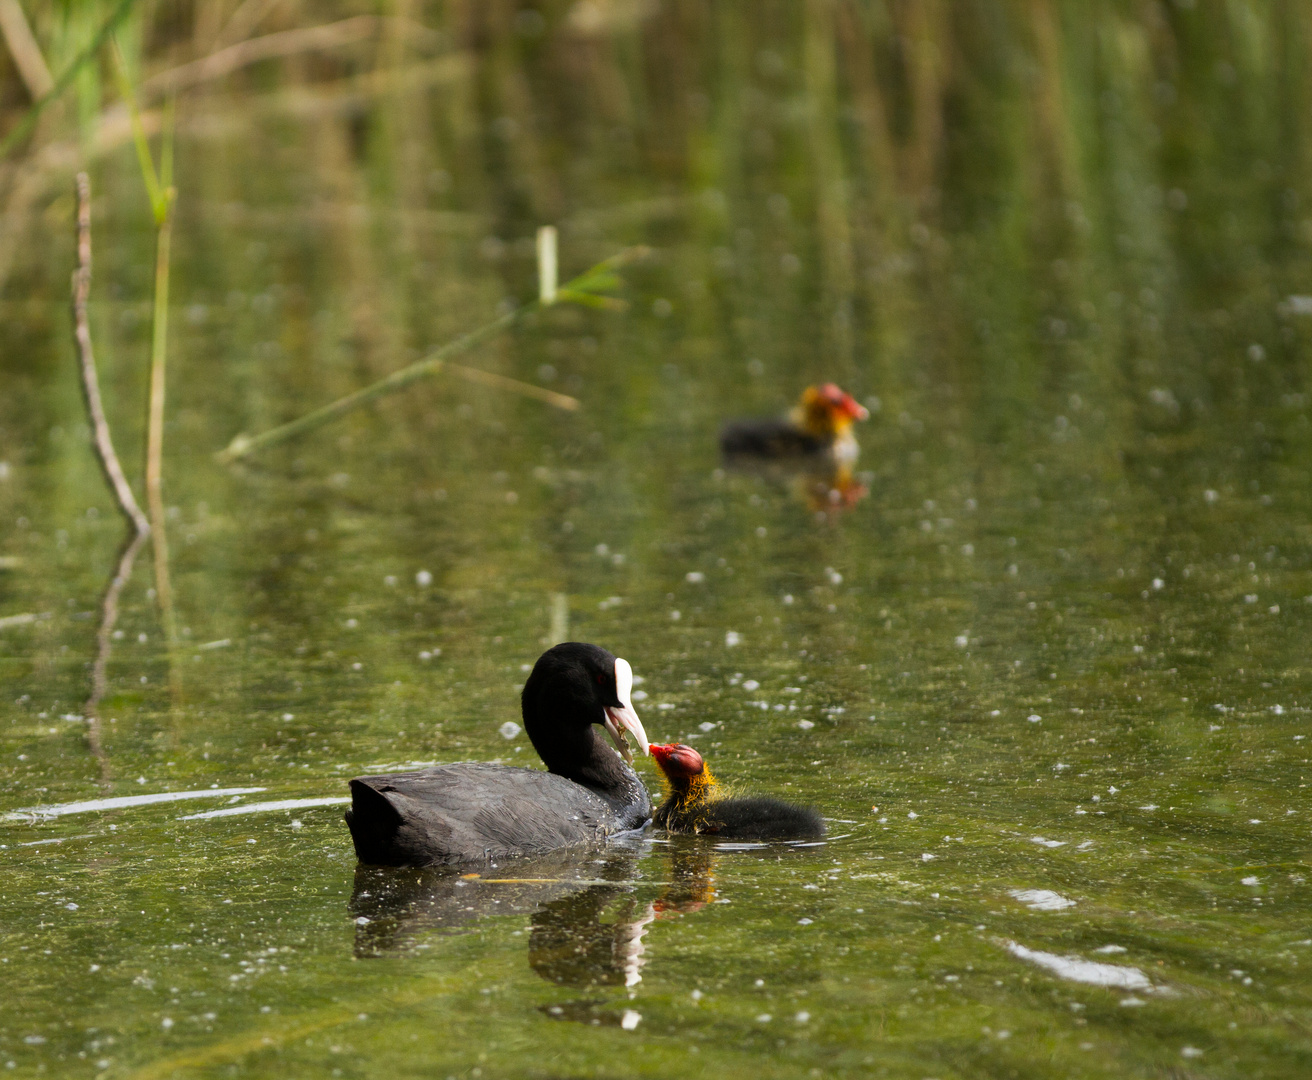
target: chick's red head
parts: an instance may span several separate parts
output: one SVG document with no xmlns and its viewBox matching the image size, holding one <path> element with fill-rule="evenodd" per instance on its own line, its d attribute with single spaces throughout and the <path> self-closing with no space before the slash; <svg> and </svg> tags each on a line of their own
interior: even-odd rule
<svg viewBox="0 0 1312 1080">
<path fill-rule="evenodd" d="M 842 390 L 837 384 L 831 382 L 812 388 L 818 398 L 834 413 L 845 416 L 853 420 L 866 420 L 870 417 L 868 410 L 854 399 L 851 395 Z"/>
<path fill-rule="evenodd" d="M 700 774 L 705 767 L 704 758 L 693 748 L 685 744 L 651 744 L 649 752 L 661 770 L 671 779 L 691 778 Z"/>
</svg>

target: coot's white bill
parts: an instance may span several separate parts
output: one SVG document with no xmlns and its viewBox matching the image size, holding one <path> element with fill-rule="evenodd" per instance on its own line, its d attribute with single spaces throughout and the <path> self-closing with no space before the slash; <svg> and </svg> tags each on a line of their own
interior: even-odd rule
<svg viewBox="0 0 1312 1080">
<path fill-rule="evenodd" d="M 616 658 L 615 665 L 616 691 L 620 707 L 605 707 L 605 727 L 619 753 L 627 760 L 632 760 L 625 736 L 625 732 L 633 735 L 643 755 L 648 753 L 650 745 L 641 722 L 631 702 L 633 679 L 632 669 L 628 662 L 621 658 Z"/>
</svg>

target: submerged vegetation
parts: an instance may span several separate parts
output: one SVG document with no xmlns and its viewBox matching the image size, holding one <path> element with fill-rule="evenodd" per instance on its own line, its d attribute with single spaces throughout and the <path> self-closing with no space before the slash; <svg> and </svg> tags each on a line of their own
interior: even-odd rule
<svg viewBox="0 0 1312 1080">
<path fill-rule="evenodd" d="M 0 0 L 0 816 L 1 1069 L 70 1076 L 538 1075 L 1294 1077 L 1312 1070 L 1307 807 L 1312 521 L 1312 11 L 1293 0 L 480 0 L 51 0 Z M 516 701 L 541 648 L 568 639 L 599 641 L 634 664 L 634 701 L 652 738 L 692 744 L 736 783 L 822 809 L 829 837 L 808 849 L 659 836 L 588 859 L 471 878 L 358 870 L 339 814 L 347 777 L 435 761 L 531 759 Z M 780 415 L 806 386 L 832 380 L 870 411 L 845 513 L 829 513 L 794 482 L 723 467 L 715 435 L 727 417 Z M 153 577 L 131 565 L 153 535 Z"/>
</svg>

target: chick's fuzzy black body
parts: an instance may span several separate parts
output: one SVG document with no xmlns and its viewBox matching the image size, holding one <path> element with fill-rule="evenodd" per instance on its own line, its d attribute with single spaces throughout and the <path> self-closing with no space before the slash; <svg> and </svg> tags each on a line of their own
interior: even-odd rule
<svg viewBox="0 0 1312 1080">
<path fill-rule="evenodd" d="M 603 842 L 609 835 L 642 827 L 651 815 L 650 797 L 634 771 L 602 738 L 595 725 L 605 722 L 605 709 L 622 704 L 616 696 L 616 658 L 604 649 L 583 643 L 565 643 L 542 655 L 522 691 L 524 728 L 549 771 L 472 762 L 350 780 L 352 806 L 345 813 L 359 862 L 376 865 L 409 866 L 479 863 L 523 855 L 535 855 L 571 845 Z"/>
<path fill-rule="evenodd" d="M 752 418 L 729 421 L 722 427 L 719 438 L 722 453 L 730 458 L 797 459 L 821 458 L 830 450 L 830 441 L 801 429 L 787 419 L 771 418 Z"/>
<path fill-rule="evenodd" d="M 815 839 L 823 836 L 826 830 L 821 816 L 814 808 L 801 806 L 768 796 L 727 797 L 690 805 L 682 804 L 673 793 L 661 804 L 653 815 L 653 824 L 670 832 L 714 834 L 725 838 L 758 840 L 775 839 Z"/>
</svg>

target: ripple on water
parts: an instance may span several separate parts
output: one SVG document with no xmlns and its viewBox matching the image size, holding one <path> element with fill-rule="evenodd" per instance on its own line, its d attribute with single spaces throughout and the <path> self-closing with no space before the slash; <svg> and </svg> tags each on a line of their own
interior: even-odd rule
<svg viewBox="0 0 1312 1080">
<path fill-rule="evenodd" d="M 14 821 L 57 817 L 80 813 L 104 811 L 202 798 L 209 798 L 258 793 L 267 790 L 263 787 L 235 787 L 173 792 L 165 792 L 143 795 L 117 797 L 60 804 L 19 808 L 4 815 L 3 820 Z"/>
<path fill-rule="evenodd" d="M 202 820 L 282 810 L 345 804 L 351 801 L 350 796 L 338 796 L 301 799 L 276 800 L 230 807 L 182 816 L 177 820 Z"/>
</svg>

